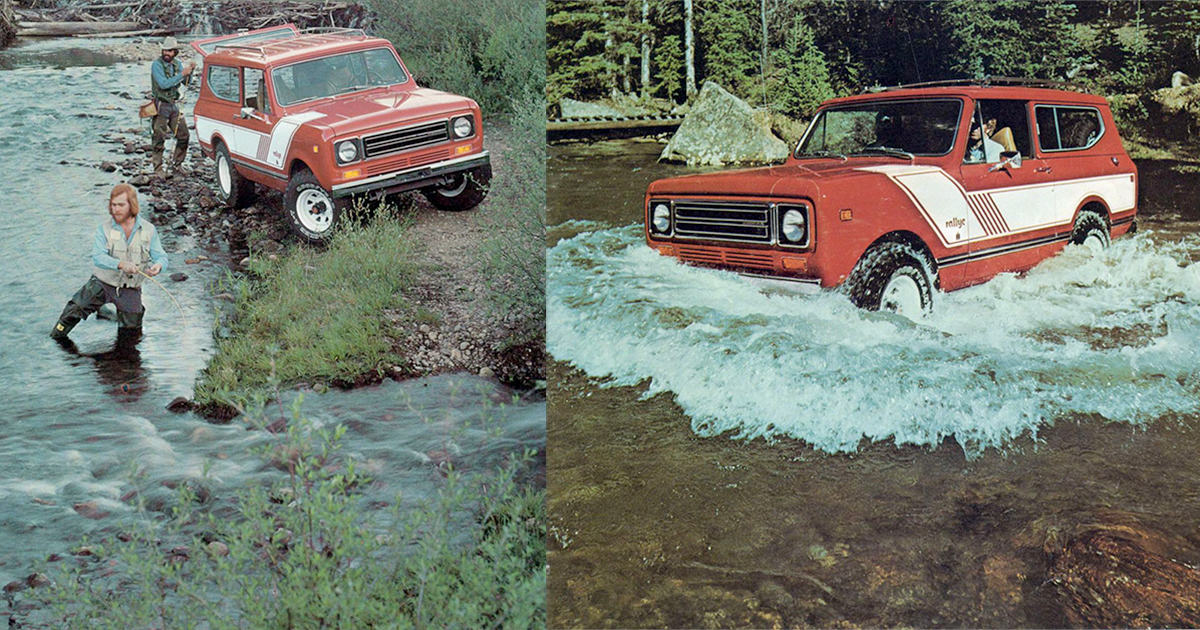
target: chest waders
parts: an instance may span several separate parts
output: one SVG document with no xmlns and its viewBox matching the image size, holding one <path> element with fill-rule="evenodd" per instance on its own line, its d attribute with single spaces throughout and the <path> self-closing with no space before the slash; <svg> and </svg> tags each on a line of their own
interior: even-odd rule
<svg viewBox="0 0 1200 630">
<path fill-rule="evenodd" d="M 122 329 L 141 329 L 144 313 L 140 288 L 144 278 L 141 274 L 128 274 L 122 271 L 94 267 L 92 276 L 67 303 L 51 333 L 52 338 L 66 338 L 69 333 L 79 322 L 93 314 L 106 303 L 112 303 L 116 306 L 118 327 Z M 133 263 L 140 268 L 150 261 L 150 247 L 154 234 L 154 226 L 141 222 L 127 242 L 122 228 L 110 225 L 105 228 L 106 242 L 109 254 L 120 261 Z"/>
</svg>

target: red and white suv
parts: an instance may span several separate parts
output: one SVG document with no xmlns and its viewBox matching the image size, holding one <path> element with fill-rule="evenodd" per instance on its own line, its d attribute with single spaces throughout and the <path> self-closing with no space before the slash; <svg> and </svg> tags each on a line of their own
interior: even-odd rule
<svg viewBox="0 0 1200 630">
<path fill-rule="evenodd" d="M 1109 106 L 1103 98 L 1033 80 L 995 79 L 987 83 L 960 81 L 916 85 L 831 100 L 823 105 L 784 165 L 658 180 L 647 188 L 644 232 L 651 248 L 690 263 L 732 269 L 748 275 L 822 287 L 843 286 L 853 302 L 863 308 L 917 312 L 930 310 L 935 289 L 953 290 L 985 281 L 1002 272 L 1027 270 L 1072 242 L 1105 247 L 1111 238 L 1134 229 L 1137 210 L 1137 170 L 1122 146 Z"/>
<path fill-rule="evenodd" d="M 327 240 L 350 196 L 366 193 L 376 196 L 418 188 L 442 210 L 468 210 L 483 201 L 491 175 L 490 155 L 484 150 L 480 108 L 472 99 L 417 86 L 389 42 L 354 29 L 314 29 L 300 31 L 291 24 L 194 42 L 193 46 L 204 58 L 203 84 L 194 110 L 196 131 L 204 154 L 214 159 L 220 197 L 231 208 L 247 205 L 253 197 L 255 183 L 284 192 L 285 212 L 295 233 L 306 242 L 318 243 Z"/>
</svg>

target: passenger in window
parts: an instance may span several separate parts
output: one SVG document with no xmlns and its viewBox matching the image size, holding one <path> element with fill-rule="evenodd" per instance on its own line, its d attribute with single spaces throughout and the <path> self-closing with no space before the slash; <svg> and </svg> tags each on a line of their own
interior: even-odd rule
<svg viewBox="0 0 1200 630">
<path fill-rule="evenodd" d="M 1000 161 L 1000 155 L 1003 150 L 1003 145 L 991 139 L 991 135 L 996 132 L 997 122 L 995 118 L 988 119 L 984 124 L 982 130 L 973 117 L 972 129 L 970 133 L 970 141 L 965 162 L 970 163 L 995 163 Z"/>
</svg>

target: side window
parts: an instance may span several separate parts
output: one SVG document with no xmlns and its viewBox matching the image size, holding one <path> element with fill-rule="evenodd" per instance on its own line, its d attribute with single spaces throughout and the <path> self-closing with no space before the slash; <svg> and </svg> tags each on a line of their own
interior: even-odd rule
<svg viewBox="0 0 1200 630">
<path fill-rule="evenodd" d="M 266 113 L 270 113 L 270 109 L 269 100 L 266 96 L 264 72 L 260 69 L 246 68 L 243 76 L 245 89 L 244 94 L 243 106 L 247 107 L 251 107 L 258 111 Z"/>
<path fill-rule="evenodd" d="M 210 66 L 207 70 L 207 82 L 211 91 L 217 98 L 233 102 L 239 102 L 239 82 L 238 73 L 236 68 L 217 66 Z"/>
<path fill-rule="evenodd" d="M 1086 149 L 1096 144 L 1103 132 L 1103 124 L 1097 109 L 1085 107 L 1050 106 L 1037 106 L 1039 146 L 1045 151 L 1065 151 Z"/>
<path fill-rule="evenodd" d="M 968 146 L 963 163 L 995 163 L 1000 161 L 1002 153 L 1016 152 L 1027 158 L 1032 154 L 1027 102 L 1016 100 L 981 100 L 977 102 L 968 133 Z"/>
</svg>

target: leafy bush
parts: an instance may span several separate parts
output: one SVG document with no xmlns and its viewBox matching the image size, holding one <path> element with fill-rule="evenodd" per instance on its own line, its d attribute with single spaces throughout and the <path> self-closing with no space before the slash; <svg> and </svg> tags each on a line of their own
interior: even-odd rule
<svg viewBox="0 0 1200 630">
<path fill-rule="evenodd" d="M 491 279 L 488 298 L 495 311 L 509 314 L 525 324 L 524 339 L 512 340 L 518 343 L 534 338 L 545 338 L 545 244 L 546 240 L 545 209 L 546 198 L 545 163 L 544 106 L 540 97 L 526 99 L 518 105 L 512 119 L 512 132 L 509 136 L 508 166 L 505 170 L 503 183 L 493 188 L 495 200 L 491 202 L 491 212 L 479 218 L 488 236 L 483 244 L 482 253 L 488 263 L 483 270 Z"/>
<path fill-rule="evenodd" d="M 471 97 L 480 103 L 485 115 L 506 114 L 514 111 L 515 105 L 534 95 L 541 97 L 545 83 L 545 2 L 538 0 L 498 0 L 483 2 L 464 0 L 369 0 L 369 4 L 380 16 L 379 34 L 393 42 L 410 70 L 421 84 Z"/>
<path fill-rule="evenodd" d="M 527 452 L 488 474 L 465 476 L 447 465 L 445 483 L 435 500 L 414 510 L 394 510 L 388 528 L 358 509 L 357 489 L 367 482 L 339 452 L 344 426 L 326 432 L 301 418 L 297 399 L 290 429 L 262 453 L 289 474 L 271 487 L 246 490 L 237 500 L 233 513 L 203 510 L 186 485 L 169 521 L 156 527 L 147 518 L 133 536 L 91 548 L 97 562 L 89 570 L 67 570 L 44 597 L 57 628 L 140 628 L 277 629 L 310 628 L 528 628 L 545 626 L 545 491 L 519 487 L 515 477 L 533 455 Z"/>
</svg>

